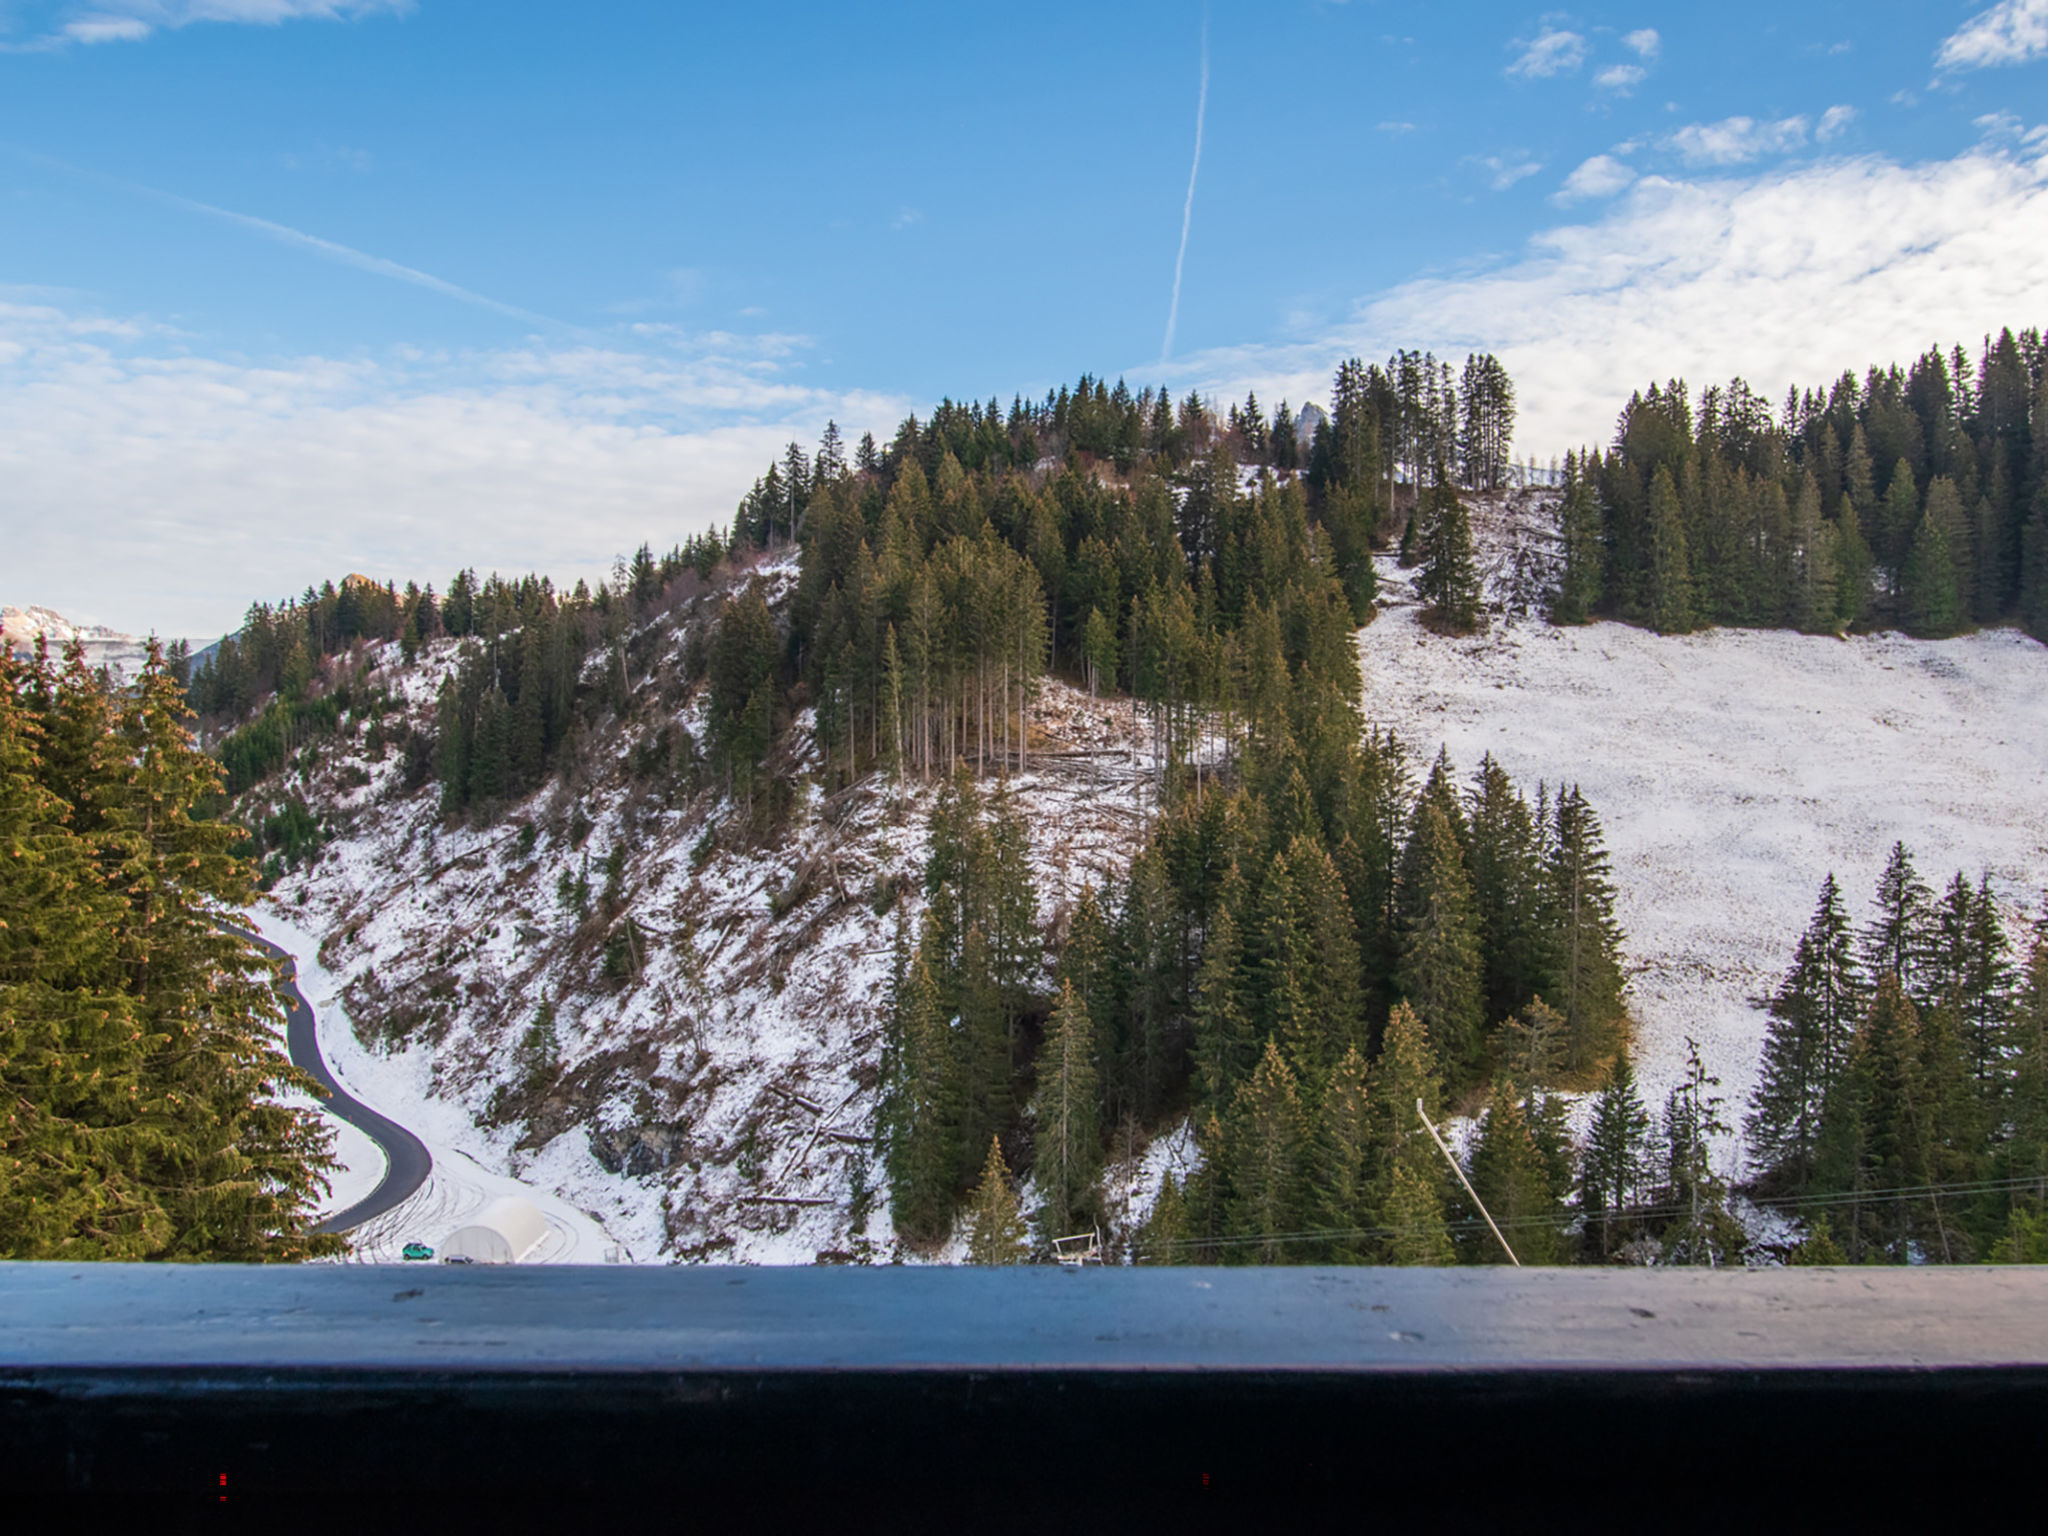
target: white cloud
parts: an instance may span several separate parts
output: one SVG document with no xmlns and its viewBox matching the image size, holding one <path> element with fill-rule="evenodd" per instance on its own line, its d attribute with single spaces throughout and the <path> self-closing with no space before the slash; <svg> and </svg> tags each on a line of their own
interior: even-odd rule
<svg viewBox="0 0 2048 1536">
<path fill-rule="evenodd" d="M 1661 50 L 1661 37 L 1654 28 L 1642 28 L 1628 33 L 1622 39 L 1623 44 L 1646 61 L 1654 61 L 1659 57 Z"/>
<path fill-rule="evenodd" d="M 1636 172 L 1613 155 L 1599 155 L 1588 159 L 1572 172 L 1553 199 L 1562 205 L 1612 196 L 1623 190 L 1635 180 Z"/>
<path fill-rule="evenodd" d="M 1521 152 L 1514 152 L 1508 155 L 1480 157 L 1474 162 L 1487 170 L 1490 187 L 1496 191 L 1504 191 L 1542 170 L 1542 163 Z"/>
<path fill-rule="evenodd" d="M 297 19 L 351 20 L 381 13 L 402 14 L 412 9 L 415 0 L 96 0 L 91 5 L 63 7 L 70 15 L 39 43 L 27 44 L 31 48 L 74 42 L 86 45 L 141 40 L 160 30 L 173 30 L 204 22 L 274 25 Z"/>
<path fill-rule="evenodd" d="M 2048 125 L 2029 128 L 2021 118 L 2010 112 L 2000 111 L 1976 117 L 1973 122 L 1985 139 L 2009 141 L 2025 147 L 2036 148 L 2048 147 Z"/>
<path fill-rule="evenodd" d="M 130 17 L 91 16 L 68 23 L 63 29 L 63 35 L 71 40 L 88 45 L 106 42 L 139 40 L 149 35 L 151 28 L 149 23 Z"/>
<path fill-rule="evenodd" d="M 1542 455 L 1606 441 L 1630 388 L 1678 374 L 1699 386 L 1741 375 L 1771 399 L 1794 383 L 1810 384 L 2039 317 L 2048 304 L 2048 157 L 1980 148 L 1952 160 L 1908 167 L 1871 155 L 1698 182 L 1646 178 L 1602 219 L 1544 231 L 1517 257 L 1489 273 L 1413 282 L 1360 302 L 1349 320 L 1314 343 L 1221 351 L 1188 359 L 1171 383 L 1237 399 L 1251 386 L 1263 397 L 1327 400 L 1330 372 L 1343 355 L 1383 358 L 1398 346 L 1433 348 L 1441 357 L 1488 349 L 1503 357 L 1516 380 L 1521 409 L 1518 448 Z"/>
<path fill-rule="evenodd" d="M 1516 43 L 1523 51 L 1507 69 L 1508 74 L 1536 78 L 1549 77 L 1578 70 L 1588 52 L 1586 41 L 1581 35 L 1568 31 L 1547 28 L 1532 41 Z"/>
<path fill-rule="evenodd" d="M 923 222 L 925 216 L 921 210 L 910 207 L 902 207 L 891 221 L 891 228 L 897 230 L 905 229 Z"/>
<path fill-rule="evenodd" d="M 1857 109 L 1847 105 L 1835 105 L 1827 109 L 1820 119 L 1815 129 L 1815 138 L 1822 143 L 1829 143 L 1841 136 L 1858 115 Z"/>
<path fill-rule="evenodd" d="M 2048 54 L 2048 0 L 2006 0 L 1973 17 L 1942 43 L 1935 56 L 1938 69 L 1961 70 L 2023 63 Z"/>
<path fill-rule="evenodd" d="M 1615 64 L 1600 70 L 1595 77 L 1595 84 L 1601 88 L 1614 90 L 1622 94 L 1628 94 L 1647 77 L 1647 71 L 1640 66 L 1627 64 Z"/>
<path fill-rule="evenodd" d="M 1412 122 L 1402 121 L 1382 121 L 1376 125 L 1376 131 L 1401 136 L 1415 132 L 1418 126 Z"/>
<path fill-rule="evenodd" d="M 0 291 L 0 448 L 8 489 L 4 602 L 41 602 L 86 619 L 170 634 L 218 634 L 256 597 L 275 597 L 349 570 L 442 584 L 462 565 L 548 572 L 560 580 L 603 576 L 613 555 L 648 540 L 661 548 L 730 515 L 739 496 L 790 437 L 812 441 L 831 415 L 851 434 L 889 431 L 909 403 L 872 394 L 815 388 L 798 377 L 803 338 L 643 330 L 593 346 L 525 347 L 480 354 L 411 353 L 346 359 L 313 356 L 261 362 L 196 355 L 195 339 L 136 318 L 103 316 L 24 292 Z"/>
<path fill-rule="evenodd" d="M 1711 124 L 1690 124 L 1674 132 L 1668 143 L 1691 165 L 1735 165 L 1799 147 L 1806 141 L 1808 125 L 1804 116 L 1793 116 L 1774 122 L 1737 115 Z"/>
</svg>

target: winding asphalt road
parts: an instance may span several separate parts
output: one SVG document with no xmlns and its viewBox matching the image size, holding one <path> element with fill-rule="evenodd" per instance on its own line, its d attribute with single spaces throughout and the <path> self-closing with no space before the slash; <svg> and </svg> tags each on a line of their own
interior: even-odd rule
<svg viewBox="0 0 2048 1536">
<path fill-rule="evenodd" d="M 295 961 L 289 952 L 255 934 L 237 928 L 237 932 L 283 963 L 280 986 L 288 1011 L 287 1052 L 293 1063 L 312 1075 L 329 1094 L 322 1107 L 367 1134 L 385 1153 L 387 1166 L 384 1178 L 366 1198 L 321 1222 L 314 1230 L 324 1233 L 342 1233 L 391 1210 L 409 1198 L 425 1182 L 433 1163 L 426 1146 L 411 1132 L 354 1099 L 338 1083 L 324 1061 L 318 1043 L 315 1016 L 297 982 Z"/>
</svg>

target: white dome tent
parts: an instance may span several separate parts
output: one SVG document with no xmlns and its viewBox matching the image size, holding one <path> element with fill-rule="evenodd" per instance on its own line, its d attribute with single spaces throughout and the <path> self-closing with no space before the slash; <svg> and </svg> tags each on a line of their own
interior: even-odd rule
<svg viewBox="0 0 2048 1536">
<path fill-rule="evenodd" d="M 548 1234 L 547 1220 L 533 1203 L 517 1195 L 502 1195 L 490 1201 L 470 1220 L 447 1236 L 441 1248 L 442 1257 L 465 1257 L 479 1262 L 508 1264 L 522 1261 Z"/>
</svg>

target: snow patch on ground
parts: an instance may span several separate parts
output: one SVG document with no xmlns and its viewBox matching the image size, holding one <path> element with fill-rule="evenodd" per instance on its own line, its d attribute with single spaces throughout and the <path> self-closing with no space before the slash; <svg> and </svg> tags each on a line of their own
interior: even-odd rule
<svg viewBox="0 0 2048 1536">
<path fill-rule="evenodd" d="M 1655 1106 L 1680 1076 L 1689 1035 L 1720 1082 L 1734 1124 L 1755 1084 L 1766 1018 L 1749 1001 L 1775 988 L 1829 871 L 1837 875 L 1858 922 L 1893 842 L 1903 839 L 1930 885 L 1987 871 L 1999 896 L 2031 913 L 2048 883 L 2048 648 L 2010 629 L 1933 642 L 1883 634 L 1843 639 L 1741 629 L 1670 638 L 1612 623 L 1565 629 L 1526 619 L 1455 640 L 1424 629 L 1407 573 L 1381 562 L 1383 613 L 1358 636 L 1368 719 L 1395 729 L 1424 765 L 1444 746 L 1466 780 L 1489 751 L 1533 799 L 1539 782 L 1576 782 L 1604 823 L 1625 934 L 1644 1098 Z"/>
</svg>

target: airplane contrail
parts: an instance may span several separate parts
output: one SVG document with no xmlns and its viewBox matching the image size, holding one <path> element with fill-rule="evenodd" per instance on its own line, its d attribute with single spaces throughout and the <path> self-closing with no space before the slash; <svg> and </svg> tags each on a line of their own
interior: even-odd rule
<svg viewBox="0 0 2048 1536">
<path fill-rule="evenodd" d="M 1182 228 L 1175 266 L 1171 300 L 1161 355 L 1162 364 L 1170 358 L 1175 338 L 1184 264 L 1202 148 L 1210 70 L 1207 21 L 1205 16 L 1202 30 L 1201 73 L 1194 153 L 1184 207 Z"/>
<path fill-rule="evenodd" d="M 233 224 L 285 244 L 296 246 L 357 269 L 427 289 L 448 298 L 527 322 L 570 330 L 576 329 L 552 318 L 481 294 L 423 271 L 264 218 L 231 210 L 104 172 L 89 169 L 46 155 L 9 146 L 19 158 L 89 180 L 96 181 Z"/>
<path fill-rule="evenodd" d="M 462 287 L 432 274 L 260 217 L 230 210 L 158 189 L 142 189 L 165 201 L 232 223 L 290 245 L 298 246 L 357 269 L 418 286 L 458 301 L 484 308 L 511 318 L 553 326 L 562 324 L 549 318 Z"/>
</svg>

